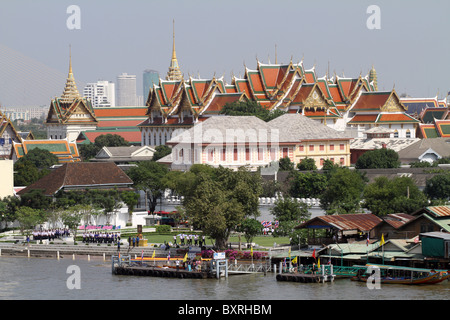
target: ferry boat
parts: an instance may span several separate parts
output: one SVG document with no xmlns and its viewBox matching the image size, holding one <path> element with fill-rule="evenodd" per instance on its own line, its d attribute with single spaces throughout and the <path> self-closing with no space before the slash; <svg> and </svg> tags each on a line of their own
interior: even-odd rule
<svg viewBox="0 0 450 320">
<path fill-rule="evenodd" d="M 366 267 L 359 270 L 356 276 L 351 279 L 354 281 L 358 281 L 365 282 L 373 280 L 372 272 L 374 268 L 379 268 L 380 272 L 380 284 L 406 284 L 410 285 L 429 284 L 436 284 L 450 278 L 450 272 L 447 270 L 440 270 L 428 269 L 414 268 L 398 266 L 368 264 L 364 266 Z"/>
</svg>

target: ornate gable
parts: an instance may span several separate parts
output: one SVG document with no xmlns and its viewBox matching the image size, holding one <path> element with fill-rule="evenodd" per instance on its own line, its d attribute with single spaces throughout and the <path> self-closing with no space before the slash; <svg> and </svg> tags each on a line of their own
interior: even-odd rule
<svg viewBox="0 0 450 320">
<path fill-rule="evenodd" d="M 408 109 L 401 102 L 395 91 L 396 90 L 393 90 L 383 106 L 381 108 L 381 112 L 404 112 Z"/>
</svg>

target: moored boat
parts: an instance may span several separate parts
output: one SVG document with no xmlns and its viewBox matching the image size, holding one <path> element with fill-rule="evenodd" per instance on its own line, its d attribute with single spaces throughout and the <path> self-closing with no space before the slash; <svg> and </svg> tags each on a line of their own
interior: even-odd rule
<svg viewBox="0 0 450 320">
<path fill-rule="evenodd" d="M 365 269 L 361 269 L 353 279 L 351 280 L 364 282 L 376 280 L 376 275 L 373 271 L 379 268 L 379 280 L 381 284 L 406 284 L 411 285 L 432 284 L 436 284 L 450 278 L 450 273 L 445 270 L 440 270 L 415 268 L 385 265 L 367 264 Z"/>
</svg>

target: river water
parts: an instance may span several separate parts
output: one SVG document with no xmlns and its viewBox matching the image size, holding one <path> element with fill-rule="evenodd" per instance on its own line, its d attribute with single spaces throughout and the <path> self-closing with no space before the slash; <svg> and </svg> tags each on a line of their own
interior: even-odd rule
<svg viewBox="0 0 450 320">
<path fill-rule="evenodd" d="M 339 299 L 350 300 L 446 300 L 450 298 L 450 282 L 446 281 L 438 285 L 420 286 L 392 285 L 385 285 L 378 289 L 369 290 L 365 284 L 344 279 L 336 280 L 332 283 L 316 284 L 305 284 L 293 282 L 277 282 L 273 273 L 266 274 L 232 275 L 225 279 L 184 279 L 130 276 L 121 276 L 113 275 L 111 271 L 111 265 L 109 261 L 104 262 L 101 258 L 72 260 L 68 258 L 58 260 L 53 259 L 0 256 L 0 300 L 93 300 L 97 299 L 112 300 L 223 300 L 331 300 Z M 79 288 L 68 288 L 75 282 L 67 280 L 75 275 L 70 266 L 76 266 L 79 275 L 78 280 Z"/>
</svg>

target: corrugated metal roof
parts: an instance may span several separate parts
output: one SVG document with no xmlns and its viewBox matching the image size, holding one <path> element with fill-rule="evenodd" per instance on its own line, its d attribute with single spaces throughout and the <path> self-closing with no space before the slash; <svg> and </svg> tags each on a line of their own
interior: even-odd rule
<svg viewBox="0 0 450 320">
<path fill-rule="evenodd" d="M 357 230 L 363 232 L 367 232 L 371 230 L 380 223 L 382 222 L 382 219 L 372 214 L 344 214 L 340 215 L 334 215 L 322 216 L 314 218 L 296 228 L 314 228 L 315 225 L 319 225 L 323 227 L 324 223 L 330 226 L 342 231 Z"/>
<path fill-rule="evenodd" d="M 427 233 L 421 233 L 420 236 L 423 237 L 423 236 L 428 237 L 440 238 L 446 240 L 450 240 L 450 233 L 438 232 L 429 232 Z"/>
<path fill-rule="evenodd" d="M 392 226 L 397 229 L 402 226 L 406 223 L 416 218 L 408 214 L 402 213 L 397 213 L 395 214 L 389 214 L 383 218 L 383 220 Z"/>
<path fill-rule="evenodd" d="M 450 217 L 450 206 L 431 206 L 426 208 L 429 212 L 433 213 L 436 217 Z"/>
</svg>

